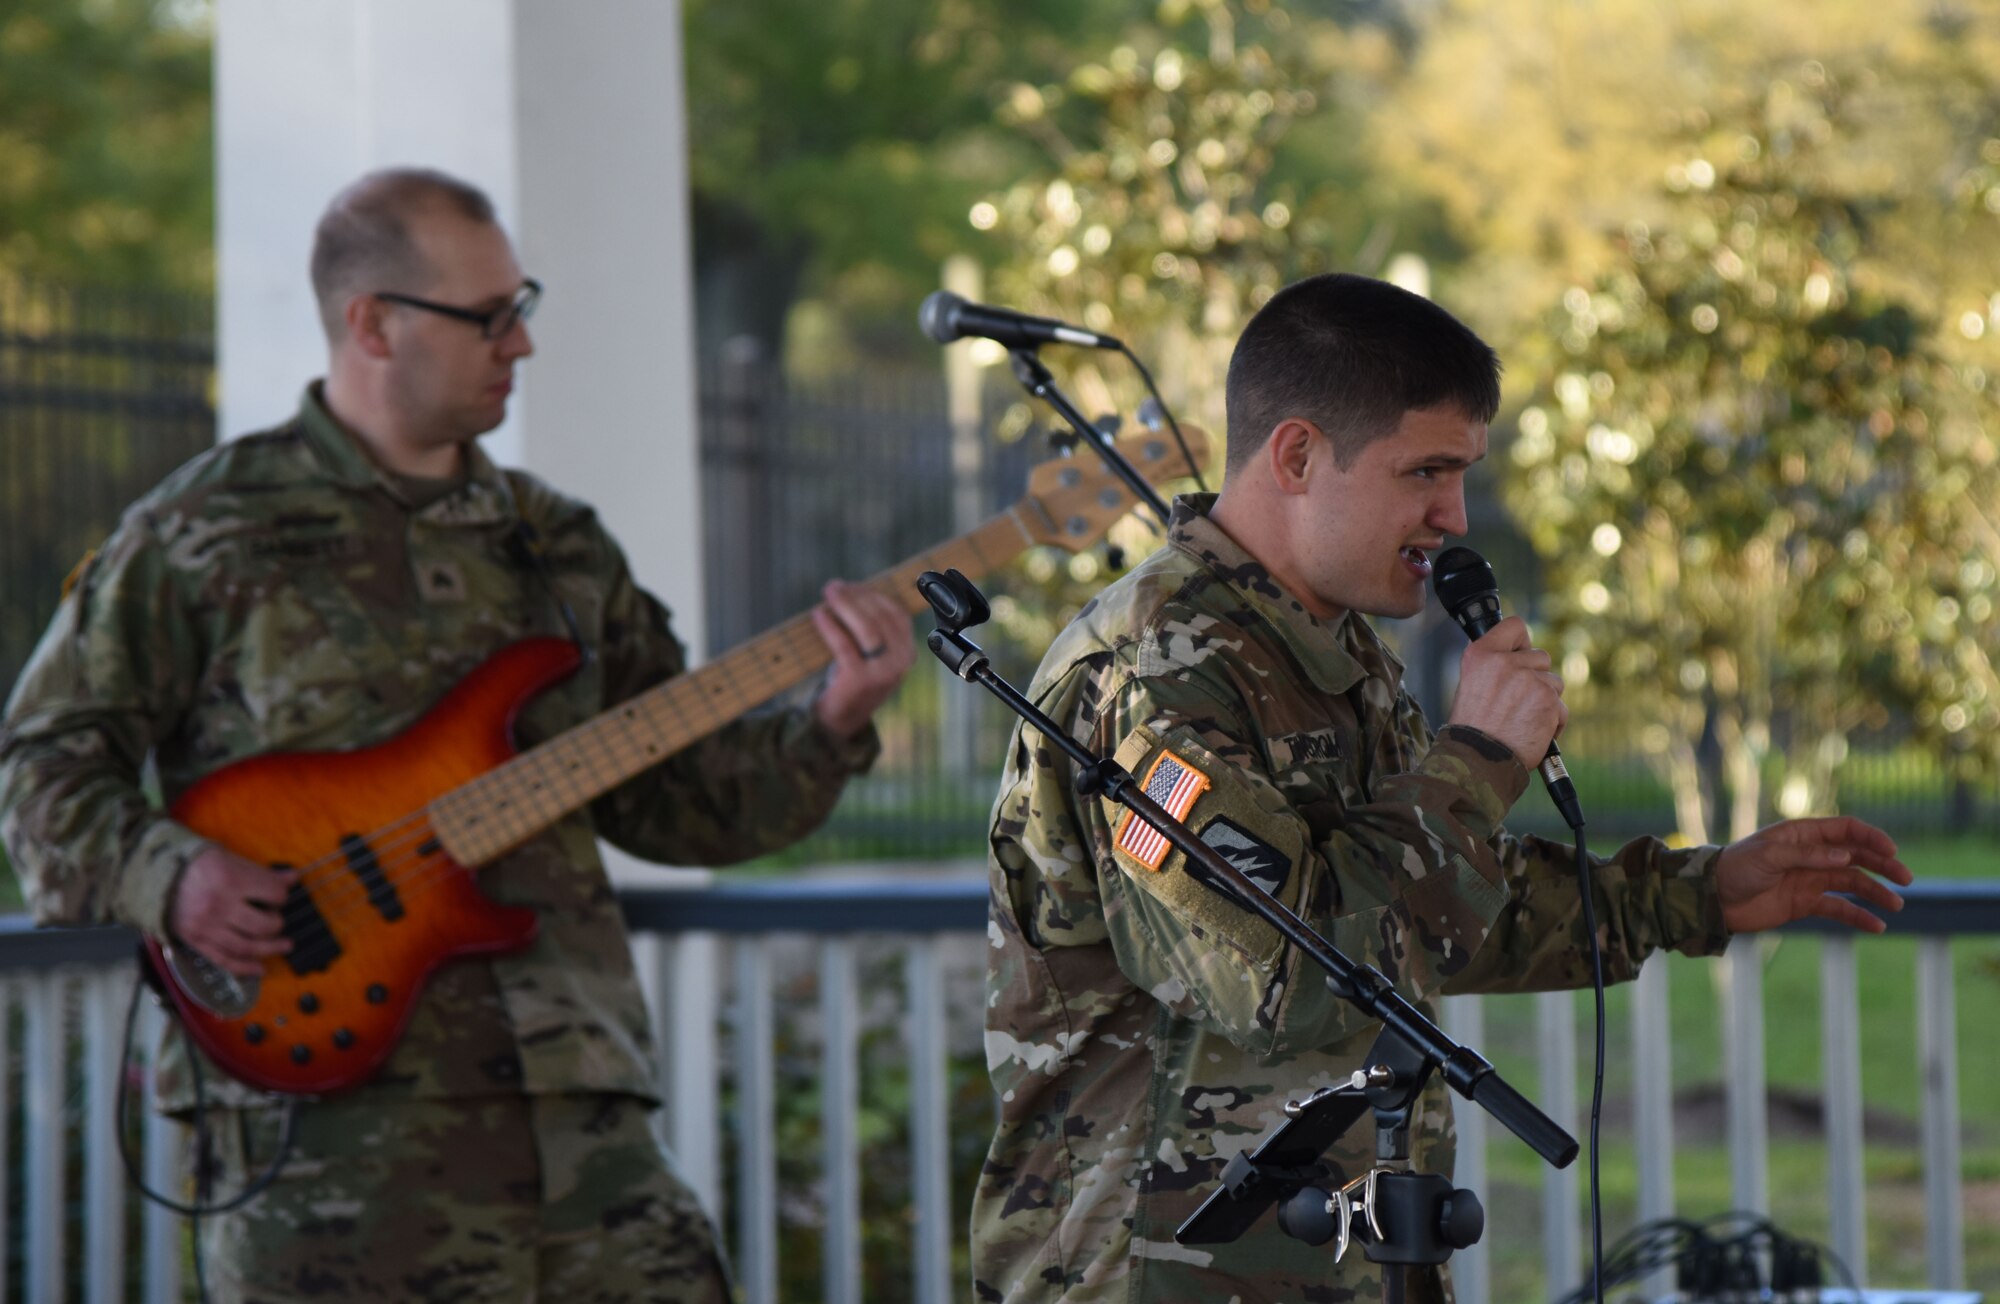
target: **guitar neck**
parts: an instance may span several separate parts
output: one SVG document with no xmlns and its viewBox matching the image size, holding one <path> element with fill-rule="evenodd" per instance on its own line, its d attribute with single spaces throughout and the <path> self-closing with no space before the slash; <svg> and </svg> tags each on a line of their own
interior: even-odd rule
<svg viewBox="0 0 2000 1304">
<path fill-rule="evenodd" d="M 693 671 L 674 677 L 537 746 L 435 800 L 428 809 L 432 827 L 456 862 L 473 867 L 493 860 L 568 814 L 821 671 L 834 658 L 808 615 L 802 613 Z M 987 574 L 1013 560 L 1052 528 L 1046 518 L 1032 526 L 1019 515 L 1043 510 L 1030 499 L 993 518 L 967 534 L 909 560 L 868 582 L 914 614 L 927 606 L 915 586 L 922 571 L 955 568 L 971 577 Z"/>
</svg>

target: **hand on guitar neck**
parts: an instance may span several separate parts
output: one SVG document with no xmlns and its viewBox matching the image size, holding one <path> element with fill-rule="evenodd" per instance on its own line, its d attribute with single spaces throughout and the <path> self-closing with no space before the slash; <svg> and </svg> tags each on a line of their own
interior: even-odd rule
<svg viewBox="0 0 2000 1304">
<path fill-rule="evenodd" d="M 909 615 L 901 603 L 867 584 L 834 580 L 823 589 L 824 602 L 812 610 L 813 623 L 835 659 L 831 677 L 813 706 L 816 716 L 832 735 L 844 740 L 858 733 L 894 690 L 915 659 L 915 645 Z"/>
<path fill-rule="evenodd" d="M 221 968 L 242 978 L 260 975 L 265 959 L 287 953 L 293 944 L 282 935 L 283 920 L 280 909 L 297 876 L 294 870 L 277 870 L 253 863 L 218 846 L 210 846 L 187 865 L 174 889 L 168 912 L 170 934 Z"/>
</svg>

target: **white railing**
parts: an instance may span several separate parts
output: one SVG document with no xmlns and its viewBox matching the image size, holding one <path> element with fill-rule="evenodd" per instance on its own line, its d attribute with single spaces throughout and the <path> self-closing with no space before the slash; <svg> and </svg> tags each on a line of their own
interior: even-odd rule
<svg viewBox="0 0 2000 1304">
<path fill-rule="evenodd" d="M 949 1161 L 954 1132 L 990 1130 L 992 1116 L 952 1119 L 947 1090 L 950 1049 L 978 1046 L 979 1001 L 949 1002 L 951 984 L 974 991 L 986 941 L 984 881 L 961 875 L 946 880 L 792 881 L 625 894 L 638 964 L 663 1053 L 661 1133 L 710 1209 L 723 1210 L 739 1282 L 750 1304 L 776 1304 L 782 1260 L 778 1139 L 779 1026 L 810 1025 L 821 1114 L 817 1181 L 823 1298 L 833 1304 L 863 1299 L 862 1149 L 855 1122 L 875 1086 L 863 1065 L 863 1025 L 883 1026 L 881 1009 L 863 1010 L 862 962 L 896 956 L 895 1050 L 908 1066 L 907 1128 L 911 1197 L 908 1261 L 874 1268 L 907 1278 L 907 1295 L 926 1304 L 970 1297 L 951 1269 L 970 1192 L 952 1189 Z M 23 1279 L 10 1281 L 0 1253 L 0 1299 L 177 1302 L 182 1229 L 172 1215 L 136 1202 L 117 1155 L 113 1122 L 124 1010 L 133 977 L 131 937 L 117 930 L 34 932 L 19 917 L 0 921 L 0 1039 L 10 1058 L 0 1072 L 0 1121 L 22 1111 L 23 1154 L 6 1153 L 11 1126 L 0 1126 L 0 1247 L 20 1238 Z M 2000 883 L 1918 888 L 1891 933 L 1916 936 L 1918 1057 L 1910 1081 L 1918 1088 L 1929 1286 L 1943 1290 L 1965 1285 L 1951 936 L 2000 932 Z M 1830 1245 L 1866 1281 L 1857 956 L 1870 939 L 1821 930 L 1821 1009 Z M 1760 960 L 1754 942 L 1742 940 L 1724 958 L 1725 1095 L 1734 1205 L 1769 1211 Z M 1640 1221 L 1673 1212 L 1673 1124 L 1665 957 L 1655 958 L 1635 985 L 1625 1044 L 1613 1029 L 1612 1057 L 1631 1056 Z M 1569 993 L 1535 998 L 1538 1078 L 1514 1083 L 1581 1139 L 1588 1124 L 1577 1085 L 1579 1006 Z M 1556 1293 L 1582 1278 L 1582 1164 L 1544 1174 L 1544 1279 Z M 1459 1182 L 1485 1190 L 1489 1145 L 1514 1145 L 1477 1110 L 1461 1103 Z M 178 1136 L 134 1101 L 150 1183 L 169 1189 L 178 1183 Z M 1452 998 L 1443 1015 L 1452 1036 L 1482 1049 L 1489 1000 Z M 1461 1301 L 1490 1301 L 1489 1247 L 1483 1243 L 1455 1259 Z M 160 1017 L 148 1000 L 135 1054 L 154 1043 Z M 815 992 L 810 1008 L 792 1009 L 779 989 Z M 730 1166 L 725 1131 L 738 1139 Z"/>
</svg>

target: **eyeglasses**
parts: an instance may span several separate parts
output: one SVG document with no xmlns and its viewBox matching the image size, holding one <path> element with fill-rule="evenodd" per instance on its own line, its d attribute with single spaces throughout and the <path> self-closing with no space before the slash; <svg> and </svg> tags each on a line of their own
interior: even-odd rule
<svg viewBox="0 0 2000 1304">
<path fill-rule="evenodd" d="M 506 336 L 517 323 L 527 320 L 535 310 L 542 293 L 542 284 L 529 277 L 507 303 L 498 308 L 484 312 L 392 292 L 376 292 L 375 297 L 388 302 L 420 309 L 478 325 L 483 339 L 492 340 Z"/>
</svg>

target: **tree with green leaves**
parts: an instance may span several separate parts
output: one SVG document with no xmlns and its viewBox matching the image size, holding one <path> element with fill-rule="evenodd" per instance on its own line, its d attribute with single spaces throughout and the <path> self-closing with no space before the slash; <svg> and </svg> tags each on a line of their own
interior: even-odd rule
<svg viewBox="0 0 2000 1304">
<path fill-rule="evenodd" d="M 871 0 L 865 3 L 776 0 L 750 4 L 687 0 L 686 19 L 691 178 L 704 288 L 704 332 L 714 338 L 742 330 L 782 349 L 788 319 L 801 301 L 835 325 L 829 358 L 792 358 L 795 368 L 824 369 L 864 342 L 871 357 L 931 356 L 914 326 L 914 304 L 937 283 L 939 264 L 971 242 L 964 214 L 980 194 L 1032 162 L 1032 150 L 993 121 L 993 86 L 1042 75 L 1123 22 L 1125 5 L 1061 0 Z"/>
<path fill-rule="evenodd" d="M 1846 156 L 1855 106 L 1839 76 L 1806 62 L 1684 120 L 1689 132 L 1652 221 L 1627 224 L 1603 273 L 1566 291 L 1545 323 L 1536 393 L 1506 454 L 1506 499 L 1548 564 L 1547 633 L 1569 682 L 1592 702 L 1618 701 L 1643 716 L 1640 740 L 1671 786 L 1682 832 L 1692 839 L 1735 839 L 1753 830 L 1773 806 L 1786 815 L 1831 811 L 1850 738 L 1905 714 L 1964 766 L 2000 760 L 2000 687 L 1990 662 L 2000 578 L 1989 520 L 2000 490 L 1980 369 L 1942 355 L 1938 324 L 1883 261 L 1878 228 L 1899 197 L 1856 184 Z M 1704 734 L 1712 735 L 1721 765 L 1705 777 L 1700 756 Z"/>
<path fill-rule="evenodd" d="M 213 282 L 213 172 L 209 7 L 198 0 L 12 0 L 0 10 L 0 276 L 27 276 L 69 284 L 122 285 L 207 290 Z"/>
<path fill-rule="evenodd" d="M 1000 120 L 1036 146 L 1044 162 L 970 210 L 971 224 L 1004 242 L 993 283 L 1000 300 L 1120 335 L 1151 354 L 1169 392 L 1220 430 L 1223 371 L 1239 328 L 1263 301 L 1289 280 L 1334 267 L 1379 266 L 1391 250 L 1394 204 L 1359 205 L 1352 199 L 1365 173 L 1350 144 L 1361 111 L 1349 96 L 1391 37 L 1381 24 L 1344 25 L 1304 7 L 1283 8 L 1263 0 L 1164 0 L 1149 19 L 1136 19 L 1102 48 L 1083 54 L 1058 80 L 1010 86 L 1000 107 Z M 1073 372 L 1091 402 L 1108 407 L 1120 391 L 1085 358 Z"/>
<path fill-rule="evenodd" d="M 1076 322 L 1125 339 L 1153 370 L 1178 414 L 1211 429 L 1217 450 L 1208 485 L 1219 482 L 1226 366 L 1240 328 L 1274 291 L 1302 276 L 1336 268 L 1381 271 L 1393 252 L 1420 242 L 1435 227 L 1422 204 L 1406 205 L 1372 182 L 1358 144 L 1368 105 L 1409 34 L 1397 5 L 1276 5 L 1267 0 L 1164 0 L 1097 44 L 1081 48 L 1056 78 L 1004 87 L 997 117 L 1039 160 L 971 207 L 966 220 L 990 238 L 991 298 L 1020 309 Z M 1104 577 L 1095 557 L 1029 559 L 1038 599 L 997 605 L 997 618 L 1025 646 L 1042 648 Z M 1075 352 L 1051 359 L 1085 411 L 1133 413 L 1144 391 L 1130 366 L 1112 355 Z M 1136 517 L 1114 535 L 1134 555 L 1150 551 L 1158 538 Z M 1020 403 L 1002 423 L 1001 437 L 1016 437 L 1030 425 L 1030 408 Z"/>
</svg>

